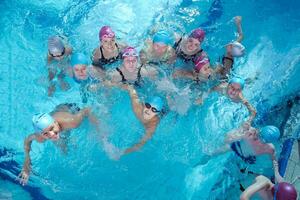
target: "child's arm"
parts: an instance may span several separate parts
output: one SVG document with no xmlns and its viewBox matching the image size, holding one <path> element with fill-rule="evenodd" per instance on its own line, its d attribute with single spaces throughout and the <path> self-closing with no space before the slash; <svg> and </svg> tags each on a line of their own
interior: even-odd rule
<svg viewBox="0 0 300 200">
<path fill-rule="evenodd" d="M 236 40 L 237 42 L 241 42 L 243 40 L 244 36 L 242 30 L 241 24 L 242 18 L 241 16 L 238 16 L 234 17 L 234 20 L 237 28 L 238 36 Z"/>
<path fill-rule="evenodd" d="M 268 155 L 270 155 L 272 160 L 274 173 L 275 177 L 275 179 L 277 183 L 282 182 L 284 181 L 283 177 L 279 174 L 279 171 L 278 162 L 275 155 L 276 155 L 275 150 L 275 148 L 273 144 L 269 143 L 268 145 L 267 143 L 269 151 L 267 152 L 271 153 Z"/>
<path fill-rule="evenodd" d="M 247 123 L 243 123 L 242 126 L 227 133 L 224 142 L 229 144 L 235 141 L 242 140 L 245 135 L 246 131 L 251 130 L 249 129 L 253 129 L 255 128 L 251 127 L 251 124 L 250 123 L 246 122 Z"/>
<path fill-rule="evenodd" d="M 168 52 L 169 50 L 169 54 L 170 54 L 168 59 L 167 64 L 173 64 L 176 60 L 176 56 L 177 58 L 175 51 L 172 47 L 169 47 Z"/>
<path fill-rule="evenodd" d="M 147 39 L 145 42 L 145 44 L 142 50 L 140 51 L 139 56 L 140 60 L 142 64 L 146 64 L 148 59 L 147 60 L 148 56 L 147 55 L 149 48 L 150 47 L 152 42 L 150 41 L 152 40 Z"/>
<path fill-rule="evenodd" d="M 242 102 L 247 108 L 251 114 L 248 120 L 246 121 L 251 124 L 254 119 L 256 115 L 256 110 L 242 95 L 241 93 L 240 96 Z"/>
<path fill-rule="evenodd" d="M 219 85 L 217 85 L 209 89 L 207 93 L 205 93 L 203 93 L 203 95 L 200 97 L 196 98 L 195 103 L 197 105 L 203 104 L 205 99 L 209 96 L 212 92 L 218 92 L 222 91 L 223 87 L 223 83 Z M 204 97 L 203 99 L 204 95 L 205 94 L 205 98 Z"/>
<path fill-rule="evenodd" d="M 193 73 L 192 71 L 184 70 L 176 70 L 173 74 L 173 78 L 183 78 L 181 77 L 185 78 L 194 79 Z"/>
<path fill-rule="evenodd" d="M 147 141 L 151 139 L 154 133 L 158 123 L 158 121 L 150 127 L 146 129 L 146 132 L 143 137 L 138 143 L 131 147 L 125 150 L 124 154 L 127 154 L 132 152 L 137 151 L 143 146 L 144 146 Z"/>
<path fill-rule="evenodd" d="M 92 113 L 90 108 L 87 107 L 82 109 L 77 113 L 73 119 L 73 120 L 77 127 L 78 126 L 79 126 L 84 118 L 87 117 L 91 123 L 95 125 L 98 131 L 99 127 L 99 121 L 97 117 Z"/>
<path fill-rule="evenodd" d="M 24 142 L 24 146 L 25 158 L 22 170 L 20 174 L 19 173 L 20 183 L 24 186 L 26 184 L 27 184 L 31 170 L 31 160 L 30 155 L 31 145 L 33 140 L 37 140 L 37 135 L 35 134 L 31 134 L 26 138 Z"/>
<path fill-rule="evenodd" d="M 143 117 L 142 116 L 142 112 L 143 106 L 140 102 L 138 95 L 136 91 L 132 86 L 128 85 L 127 85 L 123 87 L 127 87 L 125 88 L 128 89 L 131 100 L 132 105 L 133 109 L 134 112 L 137 117 L 138 117 L 141 121 Z"/>
<path fill-rule="evenodd" d="M 240 199 L 241 200 L 249 200 L 253 195 L 261 190 L 262 190 L 267 187 L 270 187 L 271 183 L 271 181 L 267 178 L 261 175 L 257 177 L 256 177 L 255 181 L 256 182 L 251 185 L 241 194 Z"/>
<path fill-rule="evenodd" d="M 158 73 L 158 72 L 154 67 L 150 66 L 145 66 L 144 68 L 144 65 L 141 69 L 140 68 L 141 72 L 142 77 L 150 77 L 148 78 L 153 79 L 157 77 Z"/>
</svg>

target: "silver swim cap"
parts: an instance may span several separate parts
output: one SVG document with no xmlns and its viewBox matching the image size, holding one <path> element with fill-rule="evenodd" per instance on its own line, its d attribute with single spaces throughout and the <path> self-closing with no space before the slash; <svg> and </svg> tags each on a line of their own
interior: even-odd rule
<svg viewBox="0 0 300 200">
<path fill-rule="evenodd" d="M 63 43 L 60 37 L 56 36 L 51 36 L 48 40 L 48 49 L 49 53 L 54 54 L 62 54 L 64 52 L 65 48 Z"/>
</svg>

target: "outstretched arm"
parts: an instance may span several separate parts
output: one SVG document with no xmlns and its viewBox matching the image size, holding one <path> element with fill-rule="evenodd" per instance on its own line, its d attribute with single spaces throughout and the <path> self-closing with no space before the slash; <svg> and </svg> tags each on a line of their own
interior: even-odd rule
<svg viewBox="0 0 300 200">
<path fill-rule="evenodd" d="M 92 124 L 94 124 L 98 132 L 99 130 L 99 121 L 96 116 L 92 113 L 90 108 L 84 108 L 80 110 L 75 116 L 73 120 L 74 120 L 78 127 L 84 118 L 85 117 L 87 117 Z"/>
<path fill-rule="evenodd" d="M 192 71 L 182 70 L 176 70 L 173 74 L 173 78 L 185 78 L 194 79 L 193 73 Z"/>
<path fill-rule="evenodd" d="M 238 16 L 234 17 L 234 20 L 237 28 L 238 36 L 236 40 L 237 42 L 241 42 L 243 40 L 244 36 L 242 30 L 241 24 L 242 18 L 241 16 Z"/>
<path fill-rule="evenodd" d="M 224 86 L 223 85 L 224 83 L 219 84 L 221 85 L 217 85 L 209 89 L 207 93 L 200 93 L 202 94 L 200 98 L 200 95 L 197 99 L 196 97 L 195 103 L 196 105 L 200 105 L 203 104 L 205 99 L 213 92 L 221 92 Z"/>
<path fill-rule="evenodd" d="M 275 150 L 275 148 L 273 144 L 268 144 L 268 148 L 271 150 L 269 150 L 273 165 L 273 168 L 275 177 L 275 181 L 278 183 L 282 182 L 284 181 L 283 177 L 279 174 L 279 171 L 278 162 L 275 155 L 276 155 Z"/>
<path fill-rule="evenodd" d="M 254 119 L 256 115 L 256 109 L 244 98 L 241 94 L 240 97 L 242 102 L 247 108 L 251 114 L 248 120 L 246 121 L 251 124 Z"/>
<path fill-rule="evenodd" d="M 236 141 L 243 139 L 243 138 L 245 135 L 245 131 L 249 130 L 251 128 L 249 123 L 244 123 L 242 126 L 227 133 L 226 136 L 226 137 L 224 141 L 225 143 L 229 144 Z"/>
<path fill-rule="evenodd" d="M 143 146 L 144 146 L 147 141 L 151 139 L 154 133 L 157 126 L 157 121 L 154 125 L 149 128 L 146 129 L 146 132 L 142 139 L 136 144 L 133 146 L 125 150 L 124 154 L 127 154 L 132 152 L 137 151 Z"/>
<path fill-rule="evenodd" d="M 124 85 L 123 87 L 129 91 L 130 99 L 131 97 L 131 102 L 133 109 L 134 112 L 138 119 L 142 121 L 143 120 L 142 113 L 143 106 L 140 102 L 138 95 L 135 89 L 130 85 Z"/>
<path fill-rule="evenodd" d="M 35 134 L 31 134 L 25 139 L 24 144 L 25 158 L 22 170 L 20 174 L 19 173 L 20 183 L 24 186 L 26 184 L 27 184 L 31 170 L 31 160 L 30 155 L 31 145 L 33 140 L 37 140 L 37 135 Z"/>
<path fill-rule="evenodd" d="M 269 179 L 261 175 L 257 177 L 256 177 L 255 181 L 256 182 L 251 185 L 241 194 L 240 199 L 241 200 L 248 200 L 256 193 L 262 190 L 267 187 L 270 187 L 272 183 L 271 182 Z"/>
</svg>

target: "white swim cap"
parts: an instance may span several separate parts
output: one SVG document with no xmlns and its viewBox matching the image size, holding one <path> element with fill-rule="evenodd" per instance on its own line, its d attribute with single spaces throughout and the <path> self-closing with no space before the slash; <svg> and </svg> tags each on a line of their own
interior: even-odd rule
<svg viewBox="0 0 300 200">
<path fill-rule="evenodd" d="M 37 133 L 41 133 L 41 132 L 52 124 L 53 124 L 55 120 L 54 120 L 52 116 L 47 113 L 40 113 L 42 114 L 37 114 L 33 116 L 32 120 L 33 126 L 35 130 Z"/>
<path fill-rule="evenodd" d="M 245 47 L 240 43 L 235 41 L 235 42 L 230 43 L 232 46 L 231 55 L 234 57 L 240 57 L 244 55 Z"/>
</svg>

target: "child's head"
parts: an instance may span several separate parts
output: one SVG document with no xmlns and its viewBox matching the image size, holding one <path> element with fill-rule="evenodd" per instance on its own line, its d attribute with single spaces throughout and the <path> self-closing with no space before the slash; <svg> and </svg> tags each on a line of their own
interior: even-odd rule
<svg viewBox="0 0 300 200">
<path fill-rule="evenodd" d="M 71 58 L 71 63 L 73 74 L 75 79 L 79 81 L 83 81 L 88 79 L 88 69 L 87 71 L 88 60 L 86 56 L 84 54 L 80 53 L 75 53 L 77 54 L 73 54 Z"/>
<path fill-rule="evenodd" d="M 60 126 L 59 125 L 54 119 L 52 116 L 47 113 L 40 113 L 42 114 L 37 114 L 33 116 L 32 121 L 36 133 L 40 133 L 44 139 L 58 140 L 59 138 L 59 133 L 61 130 Z"/>
<path fill-rule="evenodd" d="M 239 77 L 235 77 L 233 78 L 229 81 L 229 83 L 227 89 L 227 95 L 232 99 L 238 99 L 240 94 L 241 93 L 243 89 L 245 84 L 245 80 Z"/>
</svg>

